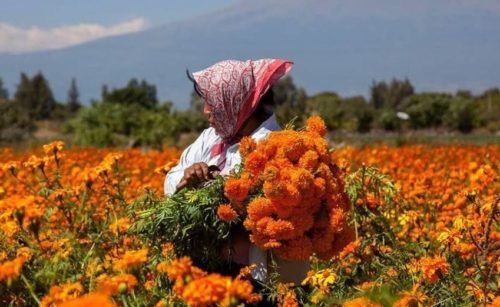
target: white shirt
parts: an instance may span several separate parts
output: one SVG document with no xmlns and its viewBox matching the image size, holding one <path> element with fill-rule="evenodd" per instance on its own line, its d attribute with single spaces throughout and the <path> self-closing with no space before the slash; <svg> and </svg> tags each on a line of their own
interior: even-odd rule
<svg viewBox="0 0 500 307">
<path fill-rule="evenodd" d="M 194 142 L 184 150 L 180 158 L 179 164 L 170 170 L 165 177 L 164 187 L 165 195 L 171 195 L 176 192 L 176 187 L 184 175 L 184 170 L 195 163 L 204 162 L 208 165 L 218 165 L 220 155 L 215 157 L 211 158 L 211 150 L 214 145 L 222 141 L 213 128 L 211 127 L 204 130 Z M 305 277 L 309 267 L 309 262 L 294 262 L 287 261 L 280 259 L 275 259 L 278 265 L 282 281 L 286 282 L 293 281 L 300 284 L 301 279 Z M 268 254 L 267 252 L 250 243 L 249 254 L 249 263 L 257 265 L 252 272 L 252 278 L 262 281 L 267 277 L 267 273 L 268 267 L 267 262 Z M 256 141 L 264 139 L 273 131 L 282 130 L 277 121 L 275 114 L 273 114 L 265 121 L 250 135 Z M 239 151 L 239 143 L 229 146 L 226 155 L 226 161 L 224 169 L 220 173 L 225 176 L 242 161 Z"/>
</svg>

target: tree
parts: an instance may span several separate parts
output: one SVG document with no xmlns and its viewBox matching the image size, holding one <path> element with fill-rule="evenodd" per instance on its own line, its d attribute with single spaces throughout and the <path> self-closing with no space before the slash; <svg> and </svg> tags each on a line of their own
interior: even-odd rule
<svg viewBox="0 0 500 307">
<path fill-rule="evenodd" d="M 442 93 L 418 93 L 420 94 L 415 94 L 407 98 L 403 106 L 403 111 L 409 114 L 410 118 L 409 121 L 413 129 L 424 128 L 430 128 L 442 126 L 444 116 L 449 110 L 450 104 L 454 98 L 451 95 Z"/>
<path fill-rule="evenodd" d="M 413 94 L 414 93 L 414 89 L 412 85 L 408 79 L 402 80 L 393 79 L 389 85 L 385 81 L 379 82 L 373 81 L 371 88 L 371 102 L 376 109 L 380 109 L 384 107 L 389 108 L 395 110 L 398 108 L 405 98 Z"/>
<path fill-rule="evenodd" d="M 76 112 L 77 110 L 81 108 L 81 105 L 79 101 L 79 91 L 77 87 L 76 80 L 75 78 L 72 78 L 71 84 L 69 89 L 68 92 L 68 97 L 67 106 L 68 110 L 72 113 Z"/>
<path fill-rule="evenodd" d="M 39 72 L 31 79 L 24 73 L 21 74 L 21 79 L 16 91 L 14 99 L 18 105 L 28 113 L 32 119 L 45 119 L 50 118 L 51 114 L 55 107 L 56 103 L 51 90 L 47 81 L 41 72 Z"/>
<path fill-rule="evenodd" d="M 131 79 L 126 87 L 115 89 L 108 91 L 107 87 L 103 87 L 102 94 L 102 98 L 104 102 L 111 103 L 116 103 L 124 105 L 138 105 L 148 109 L 151 109 L 157 106 L 158 102 L 156 94 L 156 86 L 149 84 L 144 80 L 140 83 L 135 79 Z"/>
<path fill-rule="evenodd" d="M 31 82 L 32 84 L 34 97 L 33 98 L 35 110 L 35 119 L 45 119 L 50 118 L 52 112 L 56 106 L 56 102 L 54 98 L 48 82 L 40 71 L 32 78 Z"/>
<path fill-rule="evenodd" d="M 9 95 L 8 91 L 4 86 L 3 81 L 0 77 L 0 100 L 7 100 L 9 99 Z"/>
<path fill-rule="evenodd" d="M 344 117 L 344 111 L 341 105 L 342 101 L 340 97 L 337 93 L 333 92 L 324 92 L 311 97 L 307 100 L 307 114 L 313 114 L 320 115 L 324 120 L 326 124 L 328 129 L 336 129 L 341 128 L 342 124 L 342 120 Z"/>
</svg>

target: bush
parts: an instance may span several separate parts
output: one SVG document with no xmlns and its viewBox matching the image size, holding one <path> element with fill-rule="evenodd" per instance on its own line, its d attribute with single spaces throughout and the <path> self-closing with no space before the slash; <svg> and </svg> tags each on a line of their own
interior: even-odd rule
<svg viewBox="0 0 500 307">
<path fill-rule="evenodd" d="M 423 93 L 417 94 L 411 96 L 406 99 L 403 106 L 403 110 L 409 114 L 410 118 L 410 123 L 413 129 L 438 127 L 442 125 L 444 116 L 448 111 L 450 103 L 453 98 L 452 95 L 440 93 Z"/>
<path fill-rule="evenodd" d="M 388 131 L 397 131 L 401 129 L 402 123 L 401 119 L 399 119 L 395 111 L 393 110 L 385 109 L 387 110 L 382 110 L 377 118 L 378 126 Z"/>
<path fill-rule="evenodd" d="M 163 105 L 152 109 L 147 109 L 137 104 L 125 105 L 114 103 L 95 103 L 90 107 L 80 110 L 76 118 L 70 121 L 66 131 L 74 133 L 75 144 L 86 145 L 102 147 L 107 146 L 122 146 L 127 145 L 136 146 L 140 145 L 145 146 L 151 146 L 158 148 L 165 144 L 171 144 L 175 141 L 180 129 L 180 120 L 170 112 L 170 104 Z"/>
<path fill-rule="evenodd" d="M 451 102 L 449 110 L 444 119 L 447 126 L 453 129 L 457 129 L 462 132 L 467 133 L 471 131 L 477 124 L 477 116 L 476 112 L 475 103 L 470 99 L 457 97 Z"/>
<path fill-rule="evenodd" d="M 28 136 L 35 128 L 35 127 L 28 113 L 29 112 L 24 111 L 19 105 L 14 102 L 4 101 L 0 101 L 0 142 L 9 142 L 18 141 Z"/>
</svg>

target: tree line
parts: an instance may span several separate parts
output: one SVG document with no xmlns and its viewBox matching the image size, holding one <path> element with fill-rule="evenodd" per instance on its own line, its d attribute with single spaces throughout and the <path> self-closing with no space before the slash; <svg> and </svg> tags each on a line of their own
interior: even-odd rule
<svg viewBox="0 0 500 307">
<path fill-rule="evenodd" d="M 15 142 L 30 137 L 41 121 L 56 121 L 61 123 L 62 131 L 71 136 L 75 144 L 95 146 L 148 146 L 160 148 L 163 144 L 176 144 L 182 136 L 188 133 L 197 133 L 207 127 L 208 123 L 202 113 L 202 99 L 192 92 L 189 109 L 185 111 L 176 110 L 171 102 L 158 101 L 156 86 L 144 80 L 131 79 L 124 87 L 110 89 L 103 84 L 100 99 L 92 101 L 89 106 L 83 106 L 79 99 L 77 81 L 73 78 L 70 83 L 65 103 L 56 101 L 46 77 L 40 72 L 31 77 L 23 73 L 15 92 L 11 98 L 0 77 L 0 142 Z M 476 96 L 466 90 L 460 90 L 453 94 L 440 92 L 416 92 L 410 80 L 373 81 L 368 99 L 363 96 L 342 97 L 332 90 L 309 96 L 304 89 L 296 85 L 291 77 L 285 77 L 273 87 L 275 103 L 272 107 L 282 125 L 292 122 L 301 125 L 309 115 L 317 114 L 323 117 L 329 129 L 365 133 L 372 130 L 397 131 L 416 129 L 438 129 L 455 130 L 465 133 L 478 129 L 494 132 L 500 130 L 500 88 L 492 88 Z"/>
</svg>

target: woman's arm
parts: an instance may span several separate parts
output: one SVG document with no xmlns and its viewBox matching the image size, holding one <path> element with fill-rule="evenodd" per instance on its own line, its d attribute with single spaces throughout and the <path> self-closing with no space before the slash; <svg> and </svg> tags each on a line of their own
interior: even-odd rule
<svg viewBox="0 0 500 307">
<path fill-rule="evenodd" d="M 206 129 L 194 142 L 183 151 L 178 164 L 167 173 L 164 183 L 164 189 L 165 195 L 171 195 L 175 193 L 177 189 L 188 185 L 202 179 L 208 178 L 208 167 L 205 162 L 209 158 L 205 156 L 206 148 L 211 142 L 211 133 L 210 129 Z"/>
</svg>

